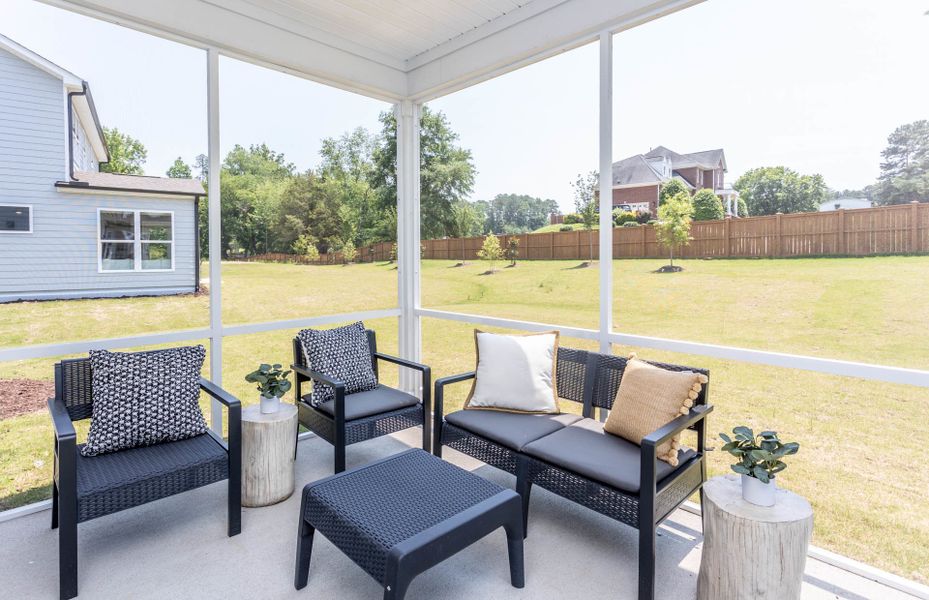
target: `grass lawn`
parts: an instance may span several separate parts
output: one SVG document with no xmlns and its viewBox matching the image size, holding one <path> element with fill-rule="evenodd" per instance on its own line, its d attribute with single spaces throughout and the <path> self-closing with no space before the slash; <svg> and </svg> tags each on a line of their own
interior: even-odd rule
<svg viewBox="0 0 929 600">
<path fill-rule="evenodd" d="M 720 446 L 715 434 L 739 424 L 775 429 L 802 447 L 778 482 L 810 499 L 816 511 L 814 543 L 925 583 L 929 580 L 929 518 L 923 509 L 926 482 L 912 463 L 923 455 L 924 424 L 929 422 L 929 390 L 640 349 L 639 356 L 706 367 L 711 370 L 710 398 L 716 409 L 710 420 L 710 446 Z M 883 257 L 860 259 L 737 260 L 685 260 L 683 274 L 653 274 L 664 261 L 634 260 L 614 262 L 616 327 L 625 332 L 921 368 L 929 362 L 929 336 L 922 334 L 929 319 L 929 257 Z M 425 261 L 422 268 L 424 307 L 593 328 L 597 326 L 597 269 L 575 269 L 576 262 L 525 262 L 485 277 L 486 266 L 477 263 L 455 268 L 455 261 Z M 232 263 L 224 266 L 223 311 L 226 323 L 282 319 L 393 306 L 396 298 L 396 270 L 385 264 L 321 267 Z M 26 303 L 0 306 L 0 346 L 45 343 L 206 326 L 207 297 L 181 297 Z M 0 421 L 0 510 L 47 497 L 51 466 L 49 418 L 41 412 Z M 291 330 L 226 338 L 223 345 L 224 385 L 250 404 L 256 395 L 240 377 L 260 361 L 289 361 Z M 473 368 L 472 328 L 462 323 L 424 319 L 424 353 L 437 377 Z M 0 377 L 50 378 L 52 359 L 0 364 Z M 396 320 L 386 319 L 370 323 L 378 332 L 381 349 L 396 351 Z M 728 458 L 715 451 L 710 456 L 711 475 L 727 472 Z M 460 405 L 468 386 L 452 387 L 446 401 L 451 409 Z M 565 338 L 562 345 L 591 348 L 591 343 Z M 395 382 L 396 371 L 388 369 L 381 377 Z M 619 346 L 617 354 L 637 350 Z"/>
<path fill-rule="evenodd" d="M 581 223 L 574 223 L 572 224 L 549 224 L 531 232 L 532 233 L 547 233 L 571 230 L 583 230 L 585 226 Z M 595 225 L 592 229 L 599 229 L 599 225 Z M 569 229 L 562 229 L 567 228 Z"/>
</svg>

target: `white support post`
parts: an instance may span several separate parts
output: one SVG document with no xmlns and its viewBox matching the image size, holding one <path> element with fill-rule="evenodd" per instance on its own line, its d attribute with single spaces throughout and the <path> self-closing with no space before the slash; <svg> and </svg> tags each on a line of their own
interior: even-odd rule
<svg viewBox="0 0 929 600">
<path fill-rule="evenodd" d="M 401 357 L 415 361 L 421 361 L 421 319 L 416 311 L 421 307 L 420 282 L 421 253 L 420 228 L 420 123 L 421 105 L 405 99 L 393 108 L 397 123 L 398 277 L 398 298 L 400 310 L 399 325 L 399 352 Z M 407 369 L 400 369 L 400 386 L 404 391 L 419 395 L 421 386 L 419 375 Z"/>
<path fill-rule="evenodd" d="M 210 47 L 207 51 L 208 145 L 208 235 L 209 257 L 209 299 L 210 321 L 210 380 L 217 385 L 222 385 L 222 338 L 221 293 L 221 220 L 220 172 L 219 57 L 219 51 Z M 221 404 L 214 398 L 211 403 L 211 428 L 221 435 L 223 427 Z"/>
<path fill-rule="evenodd" d="M 613 264 L 612 179 L 612 140 L 613 136 L 612 65 L 612 33 L 603 31 L 600 35 L 599 78 L 599 183 L 600 188 L 599 253 L 599 285 L 600 297 L 599 334 L 600 352 L 608 354 L 611 352 L 610 336 L 613 328 Z"/>
</svg>

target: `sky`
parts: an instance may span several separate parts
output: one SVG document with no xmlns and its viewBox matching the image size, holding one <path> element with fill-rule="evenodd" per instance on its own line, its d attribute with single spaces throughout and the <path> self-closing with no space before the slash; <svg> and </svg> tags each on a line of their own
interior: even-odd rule
<svg viewBox="0 0 929 600">
<path fill-rule="evenodd" d="M 804 173 L 821 173 L 832 189 L 857 189 L 875 181 L 887 136 L 899 125 L 929 116 L 929 85 L 924 57 L 929 56 L 929 1 L 923 0 L 712 0 L 620 34 L 614 37 L 614 158 L 618 159 L 663 145 L 682 153 L 714 148 L 725 149 L 730 184 L 748 168 L 783 164 Z M 206 57 L 202 51 L 27 0 L 0 0 L 0 32 L 90 82 L 101 120 L 140 139 L 149 150 L 145 173 L 161 176 L 178 155 L 188 162 L 206 149 Z M 488 199 L 499 193 L 523 193 L 557 200 L 565 211 L 572 209 L 572 182 L 578 174 L 597 169 L 597 46 L 587 45 L 431 102 L 432 109 L 445 111 L 463 146 L 472 150 L 477 173 L 472 199 Z M 390 109 L 386 103 L 224 57 L 220 65 L 221 147 L 224 154 L 235 144 L 266 143 L 303 170 L 317 165 L 321 140 L 361 126 L 376 132 L 378 113 Z"/>
</svg>

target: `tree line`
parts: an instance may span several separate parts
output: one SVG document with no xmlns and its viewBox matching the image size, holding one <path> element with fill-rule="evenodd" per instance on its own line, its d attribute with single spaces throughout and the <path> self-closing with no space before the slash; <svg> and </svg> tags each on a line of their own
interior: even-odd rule
<svg viewBox="0 0 929 600">
<path fill-rule="evenodd" d="M 359 246 L 396 240 L 397 218 L 396 164 L 397 160 L 396 123 L 393 113 L 383 112 L 379 117 L 380 129 L 372 133 L 362 127 L 322 141 L 318 166 L 301 172 L 282 154 L 263 144 L 233 147 L 221 163 L 221 215 L 223 256 L 252 255 L 273 252 L 309 254 L 339 252 L 352 257 Z M 557 202 L 521 194 L 499 194 L 493 199 L 470 202 L 476 173 L 471 151 L 462 147 L 445 114 L 423 108 L 421 122 L 421 234 L 423 239 L 526 232 L 547 225 L 551 212 L 558 212 Z M 147 153 L 142 143 L 117 129 L 104 129 L 113 160 L 100 168 L 114 172 L 141 174 Z M 166 172 L 169 177 L 197 177 L 207 186 L 209 165 L 206 155 L 198 155 L 190 166 L 179 156 Z M 201 251 L 207 257 L 207 205 L 200 203 Z"/>
</svg>

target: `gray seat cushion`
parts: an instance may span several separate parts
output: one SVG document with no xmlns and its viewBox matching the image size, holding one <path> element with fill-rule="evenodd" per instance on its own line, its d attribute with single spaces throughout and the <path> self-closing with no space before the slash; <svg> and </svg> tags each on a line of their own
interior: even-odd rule
<svg viewBox="0 0 929 600">
<path fill-rule="evenodd" d="M 351 393 L 345 397 L 345 417 L 347 421 L 418 405 L 419 401 L 416 397 L 401 391 L 383 385 L 379 383 L 374 390 Z M 335 406 L 334 401 L 320 403 L 316 408 L 334 418 Z M 303 401 L 310 402 L 310 395 L 305 395 Z"/>
<path fill-rule="evenodd" d="M 607 484 L 630 494 L 638 493 L 640 486 L 640 447 L 624 439 L 604 432 L 602 423 L 592 419 L 582 419 L 560 430 L 528 444 L 522 449 L 524 453 L 602 483 Z M 658 460 L 656 470 L 657 480 L 660 481 L 676 469 L 664 461 Z M 679 459 L 681 466 L 696 453 L 691 448 L 679 451 Z"/>
<path fill-rule="evenodd" d="M 488 410 L 470 409 L 455 412 L 445 416 L 446 422 L 519 452 L 526 444 L 557 431 L 581 419 L 581 417 L 571 414 L 521 414 Z"/>
</svg>

